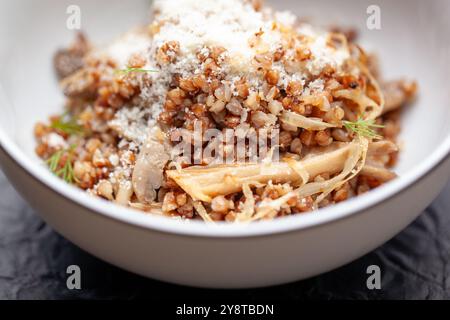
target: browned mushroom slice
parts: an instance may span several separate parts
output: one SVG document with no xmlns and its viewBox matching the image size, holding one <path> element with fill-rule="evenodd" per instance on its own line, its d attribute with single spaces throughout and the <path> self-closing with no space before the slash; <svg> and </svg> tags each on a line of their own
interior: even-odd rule
<svg viewBox="0 0 450 320">
<path fill-rule="evenodd" d="M 84 66 L 84 58 L 90 49 L 90 45 L 89 42 L 84 34 L 80 32 L 78 33 L 74 42 L 69 48 L 63 49 L 58 50 L 54 57 L 54 65 L 57 75 L 60 80 L 65 78 L 71 75 L 80 69 Z"/>
<path fill-rule="evenodd" d="M 386 140 L 381 140 L 383 141 L 378 141 L 370 143 L 369 145 L 368 152 L 367 156 L 369 157 L 373 156 L 388 155 L 399 151 L 398 146 L 394 143 L 390 141 Z"/>
<path fill-rule="evenodd" d="M 228 195 L 233 193 L 242 191 L 243 185 L 264 185 L 271 181 L 274 183 L 290 183 L 297 186 L 307 183 L 310 179 L 322 173 L 326 172 L 332 174 L 340 172 L 343 168 L 347 159 L 355 147 L 355 143 L 349 143 L 338 149 L 309 157 L 301 161 L 289 160 L 268 164 L 264 163 L 252 164 L 221 165 L 212 167 L 192 167 L 184 169 L 167 171 L 167 176 L 172 179 L 187 193 L 195 200 L 210 202 L 215 197 L 221 195 Z"/>
<path fill-rule="evenodd" d="M 362 169 L 360 173 L 363 175 L 374 178 L 380 182 L 384 183 L 392 180 L 396 178 L 397 174 L 385 168 L 375 166 L 367 164 L 362 168 Z"/>
<path fill-rule="evenodd" d="M 64 95 L 70 98 L 75 98 L 90 99 L 95 98 L 97 93 L 98 85 L 97 81 L 90 70 L 83 68 L 66 78 L 61 81 L 60 85 L 63 91 Z"/>
<path fill-rule="evenodd" d="M 398 109 L 407 103 L 411 102 L 416 96 L 417 92 L 417 84 L 415 81 L 397 80 L 393 81 L 387 82 L 382 85 L 382 90 L 385 97 L 385 103 L 383 111 L 383 114 Z"/>
<path fill-rule="evenodd" d="M 358 38 L 358 32 L 356 28 L 350 27 L 346 27 L 334 25 L 330 27 L 330 31 L 334 33 L 342 34 L 347 38 L 348 42 L 355 42 Z"/>
</svg>

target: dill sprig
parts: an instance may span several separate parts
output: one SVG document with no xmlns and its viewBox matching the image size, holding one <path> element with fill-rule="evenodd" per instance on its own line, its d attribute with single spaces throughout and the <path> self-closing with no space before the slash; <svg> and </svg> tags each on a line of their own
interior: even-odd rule
<svg viewBox="0 0 450 320">
<path fill-rule="evenodd" d="M 116 69 L 114 73 L 117 75 L 122 75 L 131 73 L 135 72 L 142 73 L 154 73 L 159 71 L 153 70 L 140 68 L 136 68 L 128 67 L 128 68 L 117 70 Z"/>
<path fill-rule="evenodd" d="M 72 162 L 76 146 L 73 145 L 69 148 L 56 151 L 46 162 L 51 172 L 65 181 L 70 184 L 73 184 L 76 180 L 74 173 Z M 64 160 L 64 164 L 65 165 L 61 166 L 61 160 Z"/>
<path fill-rule="evenodd" d="M 67 112 L 51 123 L 50 127 L 54 129 L 59 130 L 69 135 L 77 135 L 82 134 L 84 130 L 82 126 L 78 124 L 75 118 L 70 116 Z"/>
<path fill-rule="evenodd" d="M 365 120 L 361 118 L 358 119 L 358 120 L 354 122 L 350 121 L 343 121 L 344 127 L 348 130 L 353 132 L 359 136 L 365 137 L 371 139 L 375 139 L 379 140 L 383 138 L 383 137 L 376 132 L 375 129 L 380 128 L 384 128 L 384 126 L 383 125 L 379 125 L 375 123 L 375 120 Z"/>
</svg>

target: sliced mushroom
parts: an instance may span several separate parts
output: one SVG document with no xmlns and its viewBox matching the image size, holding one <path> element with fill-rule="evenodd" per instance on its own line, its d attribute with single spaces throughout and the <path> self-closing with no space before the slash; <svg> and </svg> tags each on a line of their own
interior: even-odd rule
<svg viewBox="0 0 450 320">
<path fill-rule="evenodd" d="M 411 102 L 415 98 L 417 91 L 417 83 L 413 81 L 399 80 L 383 83 L 382 90 L 385 97 L 385 103 L 383 111 L 383 114 L 398 109 L 407 103 Z"/>
<path fill-rule="evenodd" d="M 391 154 L 395 152 L 398 152 L 398 146 L 394 143 L 390 141 L 386 140 L 381 140 L 383 141 L 379 141 L 373 142 L 369 144 L 368 153 L 368 157 L 374 156 L 387 155 Z"/>
<path fill-rule="evenodd" d="M 87 68 L 83 68 L 66 78 L 61 81 L 60 85 L 63 91 L 64 95 L 70 98 L 75 98 L 90 99 L 95 98 L 96 94 L 97 94 L 98 84 L 91 71 Z"/>
<path fill-rule="evenodd" d="M 156 199 L 157 191 L 162 185 L 164 176 L 163 174 L 165 166 L 170 159 L 170 156 L 166 149 L 165 145 L 153 136 L 149 138 L 142 148 L 139 155 L 138 155 L 132 176 L 132 182 L 134 191 L 139 201 L 143 203 L 151 203 Z"/>
<path fill-rule="evenodd" d="M 383 183 L 388 182 L 396 178 L 397 174 L 385 168 L 373 166 L 368 164 L 366 164 L 363 168 L 360 173 L 363 175 L 374 178 L 379 181 Z"/>
<path fill-rule="evenodd" d="M 84 58 L 90 49 L 90 45 L 89 42 L 84 34 L 80 32 L 77 36 L 73 44 L 69 48 L 63 49 L 58 50 L 54 57 L 54 65 L 57 75 L 60 80 L 65 78 L 73 74 L 84 66 Z"/>
</svg>

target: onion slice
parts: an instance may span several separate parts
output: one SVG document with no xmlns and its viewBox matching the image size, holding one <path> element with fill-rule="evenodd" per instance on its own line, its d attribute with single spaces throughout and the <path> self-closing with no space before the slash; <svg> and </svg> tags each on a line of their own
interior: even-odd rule
<svg viewBox="0 0 450 320">
<path fill-rule="evenodd" d="M 334 128 L 338 125 L 327 123 L 320 119 L 316 118 L 309 118 L 293 112 L 289 111 L 285 111 L 280 115 L 280 120 L 284 123 L 291 125 L 295 127 L 313 131 L 319 131 L 324 130 L 330 128 Z"/>
</svg>

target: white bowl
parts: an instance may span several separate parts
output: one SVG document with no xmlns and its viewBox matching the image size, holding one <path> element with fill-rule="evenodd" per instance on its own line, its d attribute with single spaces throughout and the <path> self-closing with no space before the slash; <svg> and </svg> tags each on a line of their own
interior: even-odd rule
<svg viewBox="0 0 450 320">
<path fill-rule="evenodd" d="M 322 14 L 336 22 L 361 28 L 363 41 L 380 52 L 386 77 L 406 76 L 417 79 L 421 89 L 419 101 L 404 114 L 402 139 L 404 147 L 398 168 L 400 178 L 368 194 L 318 212 L 248 225 L 225 225 L 209 226 L 197 221 L 183 222 L 146 215 L 93 198 L 61 181 L 50 174 L 34 153 L 33 124 L 62 109 L 63 100 L 52 72 L 51 57 L 55 50 L 72 39 L 72 32 L 66 29 L 66 9 L 73 0 L 2 1 L 0 5 L 0 161 L 7 176 L 24 197 L 54 229 L 85 250 L 106 261 L 141 275 L 173 283 L 204 287 L 227 288 L 258 287 L 285 283 L 313 276 L 341 266 L 367 253 L 388 240 L 408 225 L 437 195 L 447 181 L 450 173 L 450 101 L 448 85 L 450 36 L 449 16 L 450 5 L 449 1 L 378 1 L 382 11 L 382 30 L 370 31 L 365 28 L 369 1 L 276 1 L 276 7 L 292 10 L 300 15 L 318 17 Z M 78 0 L 82 13 L 82 26 L 95 41 L 104 41 L 145 20 L 148 0 L 121 1 L 117 0 L 94 1 Z"/>
</svg>

